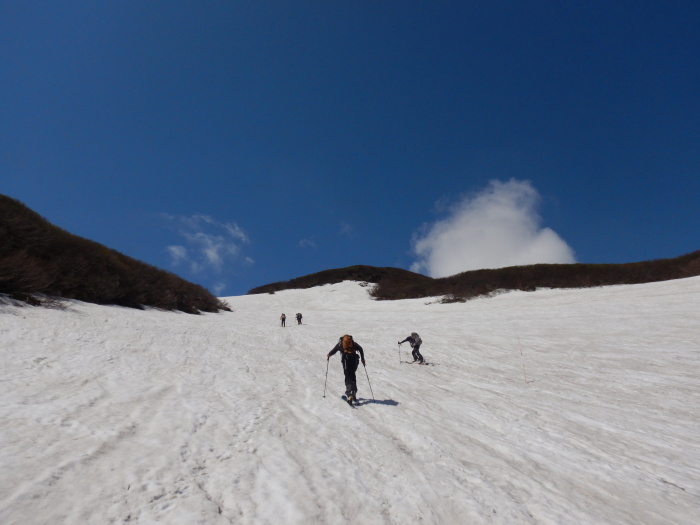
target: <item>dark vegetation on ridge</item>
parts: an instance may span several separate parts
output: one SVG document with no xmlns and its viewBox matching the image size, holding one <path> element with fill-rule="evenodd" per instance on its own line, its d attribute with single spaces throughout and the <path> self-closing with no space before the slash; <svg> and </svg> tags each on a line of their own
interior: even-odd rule
<svg viewBox="0 0 700 525">
<path fill-rule="evenodd" d="M 380 268 L 361 265 L 319 272 L 287 281 L 274 283 L 252 289 L 248 294 L 271 293 L 286 289 L 307 288 L 349 280 L 376 283 L 370 295 L 377 299 L 388 300 L 444 296 L 444 302 L 465 301 L 472 298 L 492 294 L 500 290 L 512 290 L 533 291 L 539 288 L 583 288 L 607 285 L 635 284 L 684 278 L 700 275 L 700 250 L 675 258 L 621 264 L 540 264 L 463 272 L 449 277 L 435 279 L 405 270 L 393 268 Z"/>
<path fill-rule="evenodd" d="M 272 293 L 287 289 L 303 289 L 341 282 L 346 280 L 375 283 L 390 283 L 396 287 L 410 287 L 420 283 L 428 283 L 433 280 L 429 277 L 406 270 L 389 267 L 377 267 L 362 265 L 356 265 L 338 269 L 331 269 L 285 281 L 277 282 L 251 289 L 248 294 Z"/>
<path fill-rule="evenodd" d="M 49 297 L 62 297 L 100 304 L 110 304 L 136 308 L 149 307 L 193 313 L 230 310 L 228 306 L 202 287 L 187 281 L 173 274 L 124 255 L 100 244 L 69 233 L 53 225 L 20 202 L 0 194 L 0 293 L 31 304 L 41 304 Z"/>
</svg>

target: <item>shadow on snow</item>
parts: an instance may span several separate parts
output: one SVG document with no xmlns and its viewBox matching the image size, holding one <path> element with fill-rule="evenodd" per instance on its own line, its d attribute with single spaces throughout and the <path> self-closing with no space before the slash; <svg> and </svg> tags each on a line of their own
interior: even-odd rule
<svg viewBox="0 0 700 525">
<path fill-rule="evenodd" d="M 400 403 L 390 399 L 386 400 L 377 400 L 361 398 L 358 398 L 357 406 L 361 406 L 369 404 L 378 404 L 392 406 L 396 406 Z"/>
</svg>

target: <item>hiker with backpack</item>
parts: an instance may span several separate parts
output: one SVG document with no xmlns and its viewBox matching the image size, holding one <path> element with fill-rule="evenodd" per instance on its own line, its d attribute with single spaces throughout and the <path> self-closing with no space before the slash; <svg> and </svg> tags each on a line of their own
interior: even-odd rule
<svg viewBox="0 0 700 525">
<path fill-rule="evenodd" d="M 281 323 L 281 327 L 285 327 L 286 316 L 283 312 L 280 317 Z"/>
<path fill-rule="evenodd" d="M 416 332 L 412 332 L 407 338 L 397 343 L 400 345 L 405 342 L 409 342 L 412 349 L 412 355 L 414 359 L 413 363 L 414 362 L 418 361 L 421 365 L 424 361 L 424 357 L 420 354 L 419 349 L 422 343 L 420 336 Z"/>
<path fill-rule="evenodd" d="M 356 400 L 357 386 L 356 373 L 360 360 L 365 367 L 364 351 L 362 347 L 356 343 L 351 335 L 346 334 L 340 337 L 338 342 L 332 350 L 327 355 L 327 360 L 337 352 L 342 351 L 341 362 L 343 366 L 346 390 L 346 399 L 349 404 Z"/>
<path fill-rule="evenodd" d="M 296 318 L 299 326 L 300 325 L 302 324 L 302 315 L 301 313 L 297 313 L 296 316 Z"/>
</svg>

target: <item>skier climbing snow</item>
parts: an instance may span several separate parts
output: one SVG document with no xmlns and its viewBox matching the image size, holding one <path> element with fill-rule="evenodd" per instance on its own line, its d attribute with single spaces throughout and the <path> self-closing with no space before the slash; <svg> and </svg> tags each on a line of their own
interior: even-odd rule
<svg viewBox="0 0 700 525">
<path fill-rule="evenodd" d="M 424 361 L 424 358 L 420 353 L 419 349 L 422 343 L 420 336 L 416 332 L 412 332 L 407 338 L 397 343 L 400 345 L 405 342 L 409 342 L 412 349 L 412 355 L 414 359 L 414 362 L 418 361 L 421 365 Z"/>
<path fill-rule="evenodd" d="M 327 360 L 338 351 L 342 351 L 342 355 L 341 360 L 343 367 L 345 379 L 347 401 L 351 403 L 356 400 L 357 387 L 356 372 L 359 365 L 359 360 L 365 366 L 364 352 L 362 347 L 354 341 L 352 336 L 347 334 L 340 337 L 338 342 L 332 350 L 327 355 Z"/>
</svg>

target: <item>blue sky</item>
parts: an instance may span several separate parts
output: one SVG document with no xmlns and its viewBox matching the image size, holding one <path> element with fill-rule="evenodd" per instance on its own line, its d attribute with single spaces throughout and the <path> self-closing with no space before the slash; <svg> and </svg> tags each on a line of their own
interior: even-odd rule
<svg viewBox="0 0 700 525">
<path fill-rule="evenodd" d="M 40 2 L 7 0 L 0 3 L 0 192 L 20 200 L 58 226 L 194 281 L 221 295 L 240 295 L 255 286 L 352 264 L 401 267 L 436 276 L 472 269 L 538 262 L 616 263 L 678 256 L 700 248 L 700 3 L 688 1 L 570 1 L 438 2 L 356 0 L 343 2 L 199 1 Z"/>
</svg>

